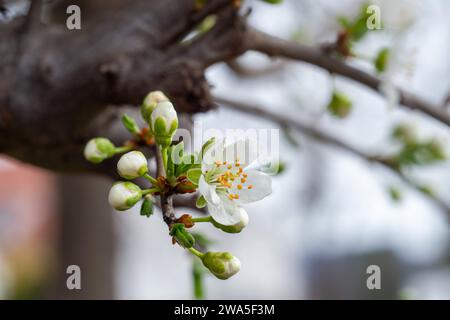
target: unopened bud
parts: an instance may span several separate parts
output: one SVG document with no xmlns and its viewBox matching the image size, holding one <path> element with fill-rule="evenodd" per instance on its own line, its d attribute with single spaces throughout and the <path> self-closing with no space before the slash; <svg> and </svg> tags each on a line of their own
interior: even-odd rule
<svg viewBox="0 0 450 320">
<path fill-rule="evenodd" d="M 148 172 L 148 163 L 146 158 L 142 152 L 138 151 L 131 151 L 121 156 L 121 157 L 117 164 L 118 174 L 122 177 L 126 179 L 134 179 L 143 175 Z"/>
<path fill-rule="evenodd" d="M 148 123 L 150 123 L 151 114 L 152 114 L 158 103 L 165 101 L 169 101 L 169 99 L 165 96 L 163 92 L 159 91 L 151 91 L 145 98 L 141 106 L 141 114 L 144 120 Z"/>
<path fill-rule="evenodd" d="M 172 103 L 168 101 L 164 101 L 159 103 L 158 103 L 151 115 L 151 120 L 150 125 L 156 141 L 160 146 L 166 147 L 170 146 L 173 136 L 178 127 L 178 122 L 177 113 Z"/>
<path fill-rule="evenodd" d="M 202 261 L 205 267 L 209 269 L 211 273 L 215 275 L 218 278 L 224 280 L 229 278 L 235 274 L 240 271 L 240 263 L 239 259 L 235 257 L 231 254 L 227 252 L 208 252 L 201 257 Z"/>
<path fill-rule="evenodd" d="M 115 154 L 115 147 L 113 143 L 109 140 L 105 138 L 94 138 L 89 141 L 86 145 L 84 151 L 84 157 L 89 161 L 93 163 L 100 163 L 104 160 L 111 157 Z"/>
<path fill-rule="evenodd" d="M 135 205 L 142 197 L 142 190 L 135 184 L 131 182 L 118 182 L 113 185 L 110 190 L 108 199 L 109 203 L 114 209 L 122 211 L 129 209 Z"/>
</svg>

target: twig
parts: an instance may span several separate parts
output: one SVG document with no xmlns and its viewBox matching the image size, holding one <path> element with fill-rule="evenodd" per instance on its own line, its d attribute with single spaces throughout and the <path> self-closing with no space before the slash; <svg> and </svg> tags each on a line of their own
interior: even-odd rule
<svg viewBox="0 0 450 320">
<path fill-rule="evenodd" d="M 226 98 L 216 97 L 214 100 L 224 107 L 245 113 L 254 115 L 269 120 L 278 124 L 283 127 L 289 127 L 305 134 L 325 144 L 339 148 L 368 161 L 372 163 L 376 163 L 387 169 L 398 176 L 401 180 L 411 187 L 417 190 L 426 196 L 440 207 L 447 215 L 450 219 L 450 206 L 441 199 L 433 195 L 425 193 L 421 190 L 421 187 L 405 175 L 398 167 L 386 160 L 380 157 L 367 155 L 362 151 L 352 146 L 347 143 L 336 138 L 336 137 L 308 124 L 304 123 L 297 119 L 295 120 L 269 111 L 263 108 L 238 101 L 231 100 Z"/>
<path fill-rule="evenodd" d="M 164 221 L 170 227 L 171 223 L 172 225 L 176 219 L 173 204 L 173 195 L 168 195 L 161 193 L 160 195 L 161 209 Z M 156 148 L 157 173 L 158 177 L 165 177 L 166 175 L 163 162 L 162 154 L 160 148 L 156 146 Z"/>
<path fill-rule="evenodd" d="M 249 50 L 259 51 L 271 56 L 283 57 L 308 63 L 318 66 L 332 73 L 338 74 L 358 82 L 380 93 L 381 80 L 375 76 L 353 67 L 338 59 L 325 54 L 322 50 L 308 46 L 302 45 L 294 42 L 281 39 L 249 27 L 246 44 Z M 398 89 L 400 96 L 400 103 L 404 106 L 414 110 L 418 110 L 443 123 L 450 127 L 450 115 L 444 110 L 408 92 Z"/>
</svg>

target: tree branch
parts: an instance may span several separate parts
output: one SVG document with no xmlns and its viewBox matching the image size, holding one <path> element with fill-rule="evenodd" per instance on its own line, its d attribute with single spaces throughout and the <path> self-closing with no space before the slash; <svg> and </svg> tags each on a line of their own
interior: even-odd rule
<svg viewBox="0 0 450 320">
<path fill-rule="evenodd" d="M 163 219 L 169 227 L 174 223 L 176 219 L 173 204 L 173 195 L 167 195 L 161 192 L 160 197 L 160 203 Z M 158 177 L 166 177 L 162 155 L 160 148 L 156 146 L 157 173 Z"/>
<path fill-rule="evenodd" d="M 380 92 L 381 80 L 375 76 L 353 67 L 338 59 L 325 54 L 322 50 L 281 39 L 248 27 L 247 34 L 247 49 L 262 52 L 270 56 L 283 57 L 308 63 L 318 66 L 332 73 L 340 75 L 358 82 L 368 87 L 377 92 Z M 450 126 L 450 115 L 444 110 L 408 92 L 398 89 L 400 96 L 400 103 L 404 106 L 411 109 L 420 111 L 425 114 L 449 126 Z"/>
<path fill-rule="evenodd" d="M 67 30 L 65 23 L 57 24 L 53 23 L 33 31 L 33 36 L 27 39 L 25 50 L 20 55 L 22 22 L 6 24 L 0 28 L 0 145 L 0 151 L 23 161 L 57 170 L 68 168 L 70 170 L 85 169 L 80 151 L 88 139 L 96 135 L 104 135 L 105 131 L 95 119 L 107 117 L 112 123 L 102 123 L 108 127 L 115 127 L 120 117 L 120 110 L 116 110 L 115 116 L 110 117 L 110 112 L 105 109 L 110 105 L 139 105 L 146 94 L 151 90 L 162 90 L 171 98 L 179 113 L 190 113 L 206 111 L 214 107 L 209 91 L 210 87 L 204 76 L 204 71 L 210 64 L 233 57 L 241 52 L 233 44 L 237 38 L 233 34 L 242 31 L 242 24 L 237 9 L 230 0 L 209 0 L 202 9 L 195 8 L 195 0 L 134 0 L 105 14 L 98 12 L 95 19 L 88 19 L 83 23 L 82 32 Z M 217 27 L 201 38 L 189 43 L 180 43 L 179 39 L 191 31 L 202 18 L 213 13 L 219 15 Z M 109 135 L 113 140 L 123 142 L 121 133 L 117 136 Z M 38 11 L 32 9 L 33 15 Z"/>
<path fill-rule="evenodd" d="M 422 192 L 421 187 L 404 174 L 400 169 L 384 159 L 380 157 L 367 155 L 362 151 L 335 137 L 315 127 L 305 123 L 297 119 L 293 121 L 292 117 L 287 117 L 268 111 L 267 109 L 237 101 L 221 97 L 216 97 L 215 100 L 222 106 L 236 111 L 245 113 L 260 117 L 276 123 L 282 127 L 287 127 L 298 131 L 324 144 L 341 149 L 358 157 L 366 160 L 369 162 L 378 164 L 396 175 L 405 183 L 422 194 L 426 196 L 443 210 L 450 220 L 450 207 L 447 203 L 435 196 Z"/>
</svg>

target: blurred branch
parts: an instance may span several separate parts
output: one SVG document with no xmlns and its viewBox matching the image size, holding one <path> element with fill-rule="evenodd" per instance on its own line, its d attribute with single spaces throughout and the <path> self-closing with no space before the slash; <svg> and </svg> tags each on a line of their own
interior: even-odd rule
<svg viewBox="0 0 450 320">
<path fill-rule="evenodd" d="M 291 117 L 286 117 L 270 111 L 264 108 L 242 102 L 221 97 L 216 97 L 215 99 L 217 103 L 224 107 L 263 118 L 276 123 L 282 127 L 288 127 L 307 135 L 316 140 L 324 144 L 339 148 L 358 157 L 366 160 L 369 162 L 378 164 L 387 169 L 398 176 L 403 182 L 427 197 L 442 209 L 450 219 L 450 207 L 447 203 L 435 196 L 422 191 L 422 187 L 413 181 L 402 172 L 401 168 L 381 157 L 369 155 L 362 151 L 339 139 L 333 135 L 319 129 L 298 119 L 295 120 Z"/>
<path fill-rule="evenodd" d="M 231 59 L 233 60 L 227 61 L 227 66 L 235 73 L 240 76 L 245 77 L 251 77 L 251 78 L 268 76 L 276 73 L 283 70 L 286 65 L 286 61 L 278 61 L 277 63 L 273 63 L 267 66 L 258 68 L 253 68 L 249 67 L 235 59 Z"/>
<path fill-rule="evenodd" d="M 278 38 L 249 27 L 247 33 L 247 49 L 262 52 L 270 56 L 283 57 L 308 63 L 318 66 L 332 73 L 340 75 L 358 82 L 372 89 L 377 92 L 380 92 L 381 80 L 375 76 L 353 67 L 338 59 L 325 54 L 321 49 L 315 48 Z M 408 92 L 398 89 L 400 96 L 400 103 L 406 107 L 414 110 L 418 110 L 443 123 L 450 127 L 450 115 L 444 110 Z"/>
</svg>

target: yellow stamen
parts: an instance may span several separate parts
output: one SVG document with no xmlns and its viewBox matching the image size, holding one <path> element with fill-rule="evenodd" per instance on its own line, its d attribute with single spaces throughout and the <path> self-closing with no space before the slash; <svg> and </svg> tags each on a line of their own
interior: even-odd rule
<svg viewBox="0 0 450 320">
<path fill-rule="evenodd" d="M 237 188 L 240 190 L 242 190 L 242 185 L 240 184 L 236 186 L 238 187 Z"/>
<path fill-rule="evenodd" d="M 252 189 L 253 187 L 254 186 L 250 185 L 249 184 L 248 189 Z"/>
<path fill-rule="evenodd" d="M 244 179 L 243 177 L 241 180 L 241 183 L 245 183 L 246 181 L 245 177 Z"/>
</svg>

